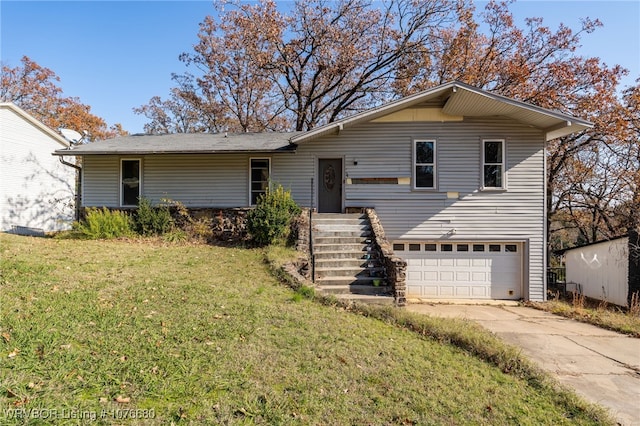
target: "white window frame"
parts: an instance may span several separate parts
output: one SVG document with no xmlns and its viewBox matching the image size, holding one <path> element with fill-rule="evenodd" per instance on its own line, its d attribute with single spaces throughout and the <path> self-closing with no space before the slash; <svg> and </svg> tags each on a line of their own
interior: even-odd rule
<svg viewBox="0 0 640 426">
<path fill-rule="evenodd" d="M 486 138 L 481 140 L 481 153 L 482 161 L 480 175 L 481 189 L 490 191 L 493 190 L 503 190 L 507 189 L 506 172 L 506 140 L 499 138 Z M 485 186 L 485 166 L 494 166 L 497 165 L 501 166 L 500 180 L 502 185 L 498 187 L 491 187 Z M 501 155 L 501 162 L 497 163 L 487 163 L 485 157 L 485 149 L 486 143 L 494 143 L 498 142 L 502 144 Z"/>
<path fill-rule="evenodd" d="M 143 197 L 143 162 L 141 158 L 120 158 L 119 188 L 119 203 L 121 207 L 137 207 L 138 204 L 124 204 L 123 178 L 123 161 L 138 161 L 139 165 L 138 170 L 139 175 L 138 180 L 139 180 L 138 189 L 138 198 Z"/>
<path fill-rule="evenodd" d="M 437 143 L 436 139 L 414 139 L 412 145 L 412 171 L 413 183 L 412 188 L 415 190 L 432 191 L 437 189 Z M 432 187 L 423 187 L 417 185 L 417 174 L 416 169 L 419 165 L 426 166 L 433 166 L 433 183 Z M 433 144 L 433 163 L 417 163 L 417 144 L 421 142 L 429 142 Z"/>
<path fill-rule="evenodd" d="M 252 202 L 252 172 L 253 168 L 252 165 L 253 160 L 264 160 L 268 161 L 268 177 L 267 186 L 271 178 L 271 168 L 272 164 L 271 157 L 249 157 L 248 184 L 248 200 L 249 206 L 255 206 L 256 204 Z"/>
</svg>

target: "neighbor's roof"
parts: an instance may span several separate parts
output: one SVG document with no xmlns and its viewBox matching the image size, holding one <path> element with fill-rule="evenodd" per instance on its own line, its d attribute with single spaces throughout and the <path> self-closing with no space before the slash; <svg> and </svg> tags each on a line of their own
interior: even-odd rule
<svg viewBox="0 0 640 426">
<path fill-rule="evenodd" d="M 266 152 L 295 151 L 295 146 L 289 140 L 297 133 L 291 132 L 284 133 L 272 132 L 263 133 L 243 133 L 235 134 L 215 133 L 184 133 L 157 135 L 135 135 L 115 138 L 77 146 L 70 149 L 56 151 L 54 155 L 103 155 L 107 154 L 130 155 L 162 154 L 228 153 L 251 152 Z"/>
<path fill-rule="evenodd" d="M 9 102 L 0 103 L 0 108 L 7 109 L 12 111 L 37 128 L 49 136 L 54 140 L 63 146 L 68 147 L 69 143 L 59 134 L 41 122 L 19 107 L 13 103 Z"/>
<path fill-rule="evenodd" d="M 376 119 L 395 112 L 429 102 L 439 101 L 443 104 L 442 112 L 449 115 L 457 116 L 476 117 L 501 116 L 508 117 L 527 125 L 543 130 L 547 141 L 581 131 L 593 127 L 592 123 L 569 115 L 539 107 L 485 91 L 460 82 L 454 81 L 427 90 L 383 105 L 326 125 L 298 135 L 292 138 L 292 142 L 299 143 L 330 134 L 335 134 L 341 130 L 358 124 Z"/>
</svg>

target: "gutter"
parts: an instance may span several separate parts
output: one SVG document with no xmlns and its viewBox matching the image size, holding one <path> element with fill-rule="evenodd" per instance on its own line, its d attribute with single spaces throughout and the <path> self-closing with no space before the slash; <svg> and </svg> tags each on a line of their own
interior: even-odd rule
<svg viewBox="0 0 640 426">
<path fill-rule="evenodd" d="M 82 170 L 82 167 L 72 163 L 67 162 L 62 155 L 61 157 L 60 155 L 59 159 L 61 163 L 67 166 L 72 167 L 77 170 L 80 171 Z"/>
</svg>

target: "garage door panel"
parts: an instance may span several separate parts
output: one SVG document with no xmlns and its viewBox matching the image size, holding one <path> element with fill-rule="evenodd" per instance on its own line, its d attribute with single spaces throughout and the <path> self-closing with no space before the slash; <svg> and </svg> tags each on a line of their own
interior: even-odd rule
<svg viewBox="0 0 640 426">
<path fill-rule="evenodd" d="M 471 259 L 457 258 L 459 259 L 455 259 L 455 262 L 454 262 L 457 267 L 467 267 L 471 266 Z"/>
<path fill-rule="evenodd" d="M 467 271 L 463 271 L 459 272 L 456 272 L 456 282 L 470 282 L 470 273 Z"/>
<path fill-rule="evenodd" d="M 465 287 L 459 286 L 455 288 L 457 298 L 458 297 L 465 297 L 465 298 L 470 296 L 470 289 L 469 287 Z"/>
<path fill-rule="evenodd" d="M 407 290 L 408 296 L 435 298 L 516 299 L 520 299 L 522 292 L 522 243 L 500 243 L 496 242 L 472 243 L 457 243 L 453 246 L 468 244 L 470 248 L 484 245 L 487 251 L 442 251 L 442 243 L 427 242 L 431 246 L 437 246 L 437 251 L 424 251 L 425 242 L 418 243 L 422 251 L 404 251 L 395 254 L 407 259 Z M 507 244 L 511 246 L 516 245 L 517 252 L 507 251 Z M 489 251 L 489 247 L 499 247 L 499 251 Z M 448 249 L 451 243 L 446 243 Z"/>
<path fill-rule="evenodd" d="M 443 271 L 439 273 L 439 281 L 444 282 L 452 282 L 454 277 L 454 273 L 451 271 Z"/>
<path fill-rule="evenodd" d="M 472 275 L 472 280 L 475 282 L 479 282 L 483 283 L 485 282 L 489 282 L 488 275 L 487 273 L 483 272 L 473 272 Z"/>
<path fill-rule="evenodd" d="M 408 270 L 407 275 L 408 280 L 413 281 L 423 281 L 422 276 L 423 274 L 421 270 Z"/>
<path fill-rule="evenodd" d="M 482 258 L 479 259 L 475 258 L 473 259 L 472 260 L 472 266 L 475 267 L 485 267 L 487 264 L 487 260 Z"/>
</svg>

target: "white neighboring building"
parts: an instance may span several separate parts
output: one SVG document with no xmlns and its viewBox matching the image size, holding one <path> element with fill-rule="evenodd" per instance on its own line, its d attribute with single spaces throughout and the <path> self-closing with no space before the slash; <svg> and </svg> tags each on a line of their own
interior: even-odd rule
<svg viewBox="0 0 640 426">
<path fill-rule="evenodd" d="M 568 284 L 574 283 L 580 286 L 581 292 L 586 296 L 598 300 L 603 300 L 621 306 L 627 306 L 631 283 L 630 262 L 631 258 L 630 253 L 631 244 L 628 237 L 620 237 L 613 240 L 598 242 L 565 250 L 566 278 Z"/>
<path fill-rule="evenodd" d="M 74 199 L 75 171 L 72 167 L 63 165 L 57 156 L 51 155 L 55 150 L 68 147 L 67 141 L 61 136 L 12 103 L 0 103 L 0 231 L 18 232 L 33 230 L 41 230 L 47 232 L 69 229 L 74 217 L 73 203 Z"/>
</svg>

